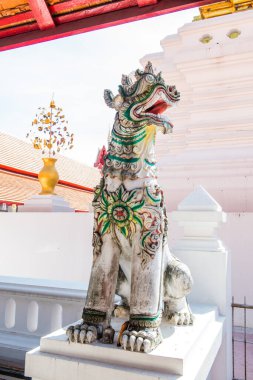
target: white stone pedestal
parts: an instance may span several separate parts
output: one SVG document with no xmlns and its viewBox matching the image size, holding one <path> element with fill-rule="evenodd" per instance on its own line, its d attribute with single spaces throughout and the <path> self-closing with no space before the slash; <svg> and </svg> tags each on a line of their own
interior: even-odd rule
<svg viewBox="0 0 253 380">
<path fill-rule="evenodd" d="M 69 203 L 65 201 L 62 197 L 55 195 L 33 195 L 32 198 L 26 201 L 25 202 L 23 206 L 19 206 L 19 212 L 74 212 L 74 209 L 70 207 Z"/>
<path fill-rule="evenodd" d="M 219 316 L 216 307 L 204 305 L 193 305 L 192 309 L 195 317 L 194 326 L 171 326 L 167 323 L 163 323 L 161 328 L 164 339 L 163 343 L 152 352 L 148 354 L 125 351 L 116 347 L 116 343 L 112 345 L 105 345 L 98 343 L 87 345 L 69 343 L 63 328 L 45 337 L 41 338 L 40 347 L 26 354 L 26 362 L 25 375 L 30 377 L 34 380 L 102 380 L 114 380 L 118 379 L 123 380 L 177 380 L 203 380 L 207 378 L 221 344 L 224 318 Z M 117 332 L 122 324 L 121 320 L 113 319 L 113 326 Z"/>
</svg>

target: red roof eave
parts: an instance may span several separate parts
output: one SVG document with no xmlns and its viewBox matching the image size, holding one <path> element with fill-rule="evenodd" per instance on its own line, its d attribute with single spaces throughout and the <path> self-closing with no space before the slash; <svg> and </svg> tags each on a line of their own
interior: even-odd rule
<svg viewBox="0 0 253 380">
<path fill-rule="evenodd" d="M 210 0 L 123 0 L 110 2 L 84 9 L 70 11 L 69 6 L 76 3 L 85 4 L 85 0 L 73 0 L 67 1 L 47 7 L 44 0 L 29 0 L 32 11 L 33 20 L 31 22 L 31 12 L 25 12 L 24 15 L 27 15 L 27 23 L 21 26 L 11 27 L 11 23 L 15 23 L 15 16 L 8 17 L 9 28 L 0 30 L 0 51 L 16 48 L 69 36 L 135 21 L 195 7 L 199 7 L 210 3 Z M 53 14 L 58 7 L 61 12 L 67 9 L 64 14 Z M 43 14 L 40 13 L 39 4 L 43 4 Z"/>
<path fill-rule="evenodd" d="M 26 171 L 8 166 L 0 164 L 0 170 L 1 170 L 24 176 L 35 178 L 37 179 L 38 178 L 38 174 L 27 171 Z M 93 193 L 95 189 L 76 184 L 63 180 L 59 180 L 58 183 L 60 185 L 66 186 L 72 188 L 82 190 L 86 192 Z"/>
</svg>

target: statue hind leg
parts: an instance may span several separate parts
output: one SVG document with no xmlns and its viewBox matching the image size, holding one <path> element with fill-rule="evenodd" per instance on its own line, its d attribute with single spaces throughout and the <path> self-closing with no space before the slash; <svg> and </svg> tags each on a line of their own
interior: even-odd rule
<svg viewBox="0 0 253 380">
<path fill-rule="evenodd" d="M 186 296 L 190 293 L 192 286 L 193 282 L 189 268 L 178 259 L 170 254 L 168 246 L 166 246 L 167 254 L 167 262 L 165 267 L 164 276 L 164 315 L 167 320 L 172 324 L 177 325 L 188 325 L 193 323 L 193 316 L 187 301 Z"/>
<path fill-rule="evenodd" d="M 70 341 L 82 343 L 90 343 L 100 339 L 105 343 L 113 343 L 114 331 L 110 325 L 111 315 L 113 311 L 115 294 L 118 272 L 120 251 L 119 247 L 113 238 L 111 234 L 105 234 L 101 240 L 101 247 L 100 252 L 96 252 L 96 244 L 94 248 L 94 256 L 93 263 L 89 285 L 86 301 L 82 316 L 83 322 L 79 325 L 69 327 L 67 333 Z"/>
</svg>

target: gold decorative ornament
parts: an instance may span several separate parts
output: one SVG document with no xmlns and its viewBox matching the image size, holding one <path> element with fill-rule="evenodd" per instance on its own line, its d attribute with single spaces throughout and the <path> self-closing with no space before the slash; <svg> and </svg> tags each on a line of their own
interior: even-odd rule
<svg viewBox="0 0 253 380">
<path fill-rule="evenodd" d="M 40 195 L 55 195 L 54 191 L 55 189 L 56 184 L 58 183 L 59 177 L 58 173 L 55 167 L 55 162 L 56 164 L 57 159 L 53 158 L 42 158 L 44 165 L 40 172 L 39 171 L 38 177 L 42 190 L 39 194 Z"/>
<path fill-rule="evenodd" d="M 235 30 L 231 30 L 227 35 L 227 37 L 231 38 L 229 39 L 234 39 L 239 37 L 241 33 L 241 31 L 234 29 Z"/>
<path fill-rule="evenodd" d="M 210 42 L 213 38 L 211 35 L 207 34 L 205 35 L 203 35 L 199 40 L 201 43 L 206 44 Z"/>
<path fill-rule="evenodd" d="M 30 139 L 35 149 L 38 149 L 42 151 L 44 165 L 38 176 L 42 189 L 40 195 L 50 194 L 55 195 L 54 190 L 59 180 L 59 176 L 55 166 L 57 160 L 55 156 L 63 150 L 72 149 L 73 145 L 74 134 L 68 132 L 68 123 L 65 119 L 62 108 L 56 106 L 54 100 L 51 100 L 49 110 L 43 107 L 39 107 L 38 112 L 32 123 L 32 127 L 26 137 Z"/>
<path fill-rule="evenodd" d="M 199 8 L 201 19 L 205 19 L 210 18 L 217 17 L 237 12 L 246 10 L 251 9 L 253 8 L 253 0 L 225 0 L 227 1 L 222 1 L 211 4 L 205 5 Z"/>
</svg>

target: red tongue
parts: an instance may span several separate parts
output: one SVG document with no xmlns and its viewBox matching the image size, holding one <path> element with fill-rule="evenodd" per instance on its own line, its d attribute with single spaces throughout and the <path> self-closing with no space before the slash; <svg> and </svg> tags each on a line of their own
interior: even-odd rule
<svg viewBox="0 0 253 380">
<path fill-rule="evenodd" d="M 147 110 L 145 111 L 151 113 L 158 115 L 156 114 L 161 114 L 168 108 L 168 104 L 167 104 L 164 102 L 158 102 L 156 103 L 151 107 Z"/>
</svg>

